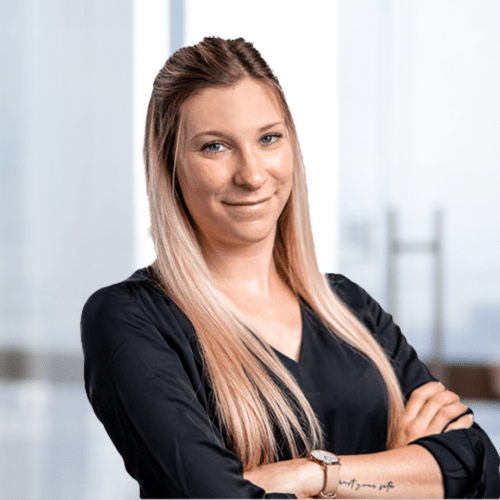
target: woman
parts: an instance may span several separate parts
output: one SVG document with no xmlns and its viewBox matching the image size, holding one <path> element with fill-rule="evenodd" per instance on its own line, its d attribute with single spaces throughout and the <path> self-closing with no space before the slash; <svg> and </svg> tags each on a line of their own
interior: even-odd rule
<svg viewBox="0 0 500 500">
<path fill-rule="evenodd" d="M 207 39 L 173 54 L 157 76 L 148 110 L 144 152 L 153 237 L 158 260 L 123 282 L 100 290 L 87 301 L 82 318 L 86 390 L 94 409 L 124 460 L 128 472 L 139 482 L 142 498 L 283 498 L 325 496 L 354 497 L 427 497 L 498 496 L 498 454 L 463 404 L 432 377 L 387 314 L 359 287 L 340 275 L 323 276 L 317 268 L 309 220 L 304 171 L 293 121 L 277 79 L 252 45 L 242 40 Z"/>
</svg>

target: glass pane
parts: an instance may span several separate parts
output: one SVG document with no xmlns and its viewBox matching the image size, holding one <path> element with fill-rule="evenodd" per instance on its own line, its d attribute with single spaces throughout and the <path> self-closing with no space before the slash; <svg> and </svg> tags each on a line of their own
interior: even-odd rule
<svg viewBox="0 0 500 500">
<path fill-rule="evenodd" d="M 500 359 L 500 231 L 500 199 L 496 193 L 499 183 L 500 87 L 500 70 L 494 62 L 500 50 L 500 4 L 494 0 L 477 3 L 466 1 L 353 2 L 341 0 L 339 9 L 340 183 L 340 270 L 368 289 L 383 305 L 387 307 L 388 238 L 387 213 L 391 209 L 399 213 L 398 240 L 402 243 L 429 243 L 433 238 L 433 217 L 436 210 L 443 211 L 443 291 L 444 353 L 447 361 L 496 362 Z M 425 358 L 432 356 L 433 298 L 434 270 L 430 251 L 421 255 L 403 252 L 397 256 L 398 284 L 398 321 Z"/>
</svg>

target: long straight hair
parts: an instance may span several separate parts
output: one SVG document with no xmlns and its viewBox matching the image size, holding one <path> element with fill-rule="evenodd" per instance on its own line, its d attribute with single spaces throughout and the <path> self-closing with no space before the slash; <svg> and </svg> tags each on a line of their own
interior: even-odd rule
<svg viewBox="0 0 500 500">
<path fill-rule="evenodd" d="M 276 461 L 284 450 L 295 458 L 322 444 L 321 427 L 311 407 L 295 380 L 281 363 L 269 345 L 252 332 L 250 322 L 218 288 L 205 262 L 195 229 L 176 180 L 176 164 L 183 104 L 198 92 L 210 87 L 229 87 L 248 77 L 268 86 L 279 102 L 293 146 L 294 158 L 292 192 L 278 221 L 275 241 L 274 256 L 278 272 L 297 297 L 302 297 L 318 315 L 333 335 L 342 339 L 368 358 L 379 370 L 386 384 L 389 408 L 387 447 L 391 446 L 397 421 L 404 407 L 402 393 L 390 361 L 373 336 L 331 289 L 325 276 L 319 271 L 315 253 L 308 207 L 305 174 L 295 126 L 279 82 L 258 51 L 242 38 L 231 40 L 210 37 L 193 46 L 180 49 L 170 57 L 155 79 L 147 116 L 144 147 L 144 157 L 151 218 L 151 232 L 157 256 L 153 268 L 158 283 L 192 322 L 200 345 L 206 374 L 213 389 L 217 417 L 227 436 L 229 445 L 240 458 L 246 471 L 260 464 Z"/>
</svg>

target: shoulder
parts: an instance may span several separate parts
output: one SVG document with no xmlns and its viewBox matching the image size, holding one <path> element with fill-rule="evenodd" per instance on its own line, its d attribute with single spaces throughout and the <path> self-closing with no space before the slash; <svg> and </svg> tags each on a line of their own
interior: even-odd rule
<svg viewBox="0 0 500 500">
<path fill-rule="evenodd" d="M 89 321 L 105 321 L 110 320 L 115 321 L 129 319 L 136 317 L 149 318 L 150 320 L 167 315 L 180 312 L 173 300 L 165 294 L 155 280 L 152 268 L 148 267 L 137 270 L 128 278 L 118 283 L 101 288 L 91 295 L 84 305 L 82 313 L 82 325 Z"/>
<path fill-rule="evenodd" d="M 367 302 L 371 298 L 363 288 L 343 275 L 334 273 L 328 273 L 326 276 L 329 283 L 330 287 L 335 294 L 352 309 L 357 309 L 366 306 Z"/>
<path fill-rule="evenodd" d="M 81 334 L 84 353 L 91 352 L 102 352 L 113 348 L 127 340 L 130 336 L 125 334 L 126 330 L 132 330 L 136 323 L 144 322 L 148 318 L 149 308 L 147 304 L 147 299 L 153 293 L 148 282 L 148 277 L 146 269 L 141 269 L 125 280 L 102 288 L 93 293 L 86 302 L 83 308 L 81 318 Z"/>
<path fill-rule="evenodd" d="M 123 307 L 129 308 L 134 305 L 138 308 L 143 303 L 154 298 L 154 295 L 159 295 L 163 293 L 155 284 L 148 268 L 144 268 L 138 270 L 125 280 L 102 288 L 98 290 L 90 296 L 84 306 L 82 314 L 82 319 L 87 319 L 96 316 L 106 315 L 115 313 L 119 311 L 124 312 Z M 168 300 L 168 296 L 164 297 Z"/>
<path fill-rule="evenodd" d="M 102 288 L 93 293 L 84 305 L 81 318 L 81 337 L 84 353 L 97 353 L 110 355 L 126 344 L 143 345 L 164 344 L 166 340 L 170 343 L 174 341 L 184 342 L 190 336 L 192 329 L 191 323 L 188 319 L 170 298 L 157 286 L 150 268 L 145 268 L 137 271 L 124 281 Z"/>
<path fill-rule="evenodd" d="M 376 300 L 372 297 L 359 285 L 340 274 L 328 274 L 327 276 L 331 289 L 337 296 L 348 308 L 368 329 L 385 349 L 395 355 L 403 341 L 406 346 L 406 341 L 399 328 L 393 321 L 392 316 L 384 310 Z"/>
<path fill-rule="evenodd" d="M 384 338 L 388 336 L 399 338 L 400 334 L 399 328 L 393 323 L 391 315 L 384 311 L 377 301 L 359 285 L 344 276 L 340 274 L 327 274 L 327 278 L 332 290 L 337 296 L 349 309 L 380 341 L 384 342 Z"/>
<path fill-rule="evenodd" d="M 344 304 L 349 308 L 351 312 L 369 328 L 372 332 L 376 334 L 381 321 L 384 319 L 389 319 L 387 314 L 383 311 L 381 307 L 362 287 L 341 274 L 330 273 L 326 275 L 328 281 L 331 289 Z"/>
</svg>

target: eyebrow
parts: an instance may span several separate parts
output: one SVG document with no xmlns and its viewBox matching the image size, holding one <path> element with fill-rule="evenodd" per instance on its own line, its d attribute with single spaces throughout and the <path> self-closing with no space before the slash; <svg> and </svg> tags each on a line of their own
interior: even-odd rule
<svg viewBox="0 0 500 500">
<path fill-rule="evenodd" d="M 216 136 L 217 137 L 226 138 L 227 134 L 217 130 L 210 130 L 208 131 L 199 132 L 193 136 L 192 140 L 194 140 L 201 136 L 208 135 Z M 279 125 L 284 125 L 284 122 L 280 121 L 277 122 L 265 125 L 263 127 L 259 128 L 258 132 L 261 133 L 266 131 Z"/>
</svg>

